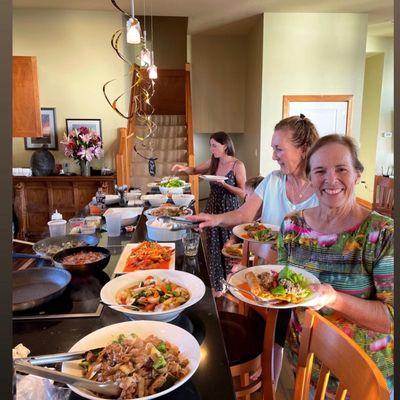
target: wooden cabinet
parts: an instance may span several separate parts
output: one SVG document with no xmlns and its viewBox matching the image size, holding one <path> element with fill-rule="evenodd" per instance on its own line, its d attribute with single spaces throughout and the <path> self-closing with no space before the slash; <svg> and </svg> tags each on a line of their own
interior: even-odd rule
<svg viewBox="0 0 400 400">
<path fill-rule="evenodd" d="M 13 56 L 12 100 L 13 114 L 13 137 L 38 137 L 42 136 L 41 117 L 38 82 L 37 71 L 37 64 L 36 57 L 22 56 Z"/>
<path fill-rule="evenodd" d="M 86 206 L 92 199 L 99 187 L 102 187 L 106 193 L 114 193 L 115 176 L 84 177 L 80 176 L 47 176 L 45 177 L 13 177 L 14 195 L 14 209 L 17 216 L 19 228 L 18 233 L 18 237 L 22 239 L 46 236 L 48 232 L 47 224 L 54 210 L 58 210 L 66 220 L 74 216 Z"/>
</svg>

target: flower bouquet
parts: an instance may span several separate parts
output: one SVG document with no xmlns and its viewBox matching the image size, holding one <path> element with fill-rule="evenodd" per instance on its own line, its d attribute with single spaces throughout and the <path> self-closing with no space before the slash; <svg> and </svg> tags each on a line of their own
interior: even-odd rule
<svg viewBox="0 0 400 400">
<path fill-rule="evenodd" d="M 94 158 L 99 159 L 103 157 L 103 144 L 101 138 L 97 132 L 86 127 L 81 127 L 77 129 L 75 128 L 67 134 L 64 134 L 64 139 L 60 142 L 65 145 L 64 152 L 66 156 L 75 160 L 80 164 L 82 176 L 90 176 L 90 163 Z"/>
</svg>

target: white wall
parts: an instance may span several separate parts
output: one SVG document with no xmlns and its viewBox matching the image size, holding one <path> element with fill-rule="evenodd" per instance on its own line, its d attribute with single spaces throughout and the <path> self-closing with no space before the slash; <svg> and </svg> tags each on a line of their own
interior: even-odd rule
<svg viewBox="0 0 400 400">
<path fill-rule="evenodd" d="M 367 14 L 338 14 L 276 13 L 264 13 L 263 51 L 262 100 L 260 172 L 264 175 L 277 167 L 272 161 L 272 153 L 270 143 L 274 125 L 282 118 L 282 95 L 309 94 L 321 95 L 326 94 L 354 94 L 352 126 L 352 134 L 357 140 L 360 135 L 360 126 L 365 59 L 365 52 L 367 25 Z"/>
</svg>

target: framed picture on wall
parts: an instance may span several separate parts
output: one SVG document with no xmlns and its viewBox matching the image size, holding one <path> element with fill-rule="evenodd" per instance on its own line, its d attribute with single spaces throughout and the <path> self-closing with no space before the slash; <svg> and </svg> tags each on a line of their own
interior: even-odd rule
<svg viewBox="0 0 400 400">
<path fill-rule="evenodd" d="M 102 137 L 101 126 L 101 119 L 66 119 L 66 124 L 67 132 L 69 132 L 73 130 L 74 129 L 78 129 L 84 127 L 88 128 L 88 129 L 96 131 L 99 135 L 101 137 Z"/>
<path fill-rule="evenodd" d="M 55 108 L 41 108 L 41 119 L 42 131 L 43 137 L 25 138 L 24 142 L 25 144 L 25 149 L 29 150 L 32 149 L 32 150 L 40 148 L 44 145 L 47 145 L 47 149 L 53 150 L 57 150 L 58 146 L 58 143 L 56 131 Z"/>
<path fill-rule="evenodd" d="M 283 118 L 295 115 L 303 114 L 314 123 L 320 136 L 335 133 L 351 136 L 352 105 L 353 95 L 290 95 L 288 96 L 283 96 Z"/>
</svg>

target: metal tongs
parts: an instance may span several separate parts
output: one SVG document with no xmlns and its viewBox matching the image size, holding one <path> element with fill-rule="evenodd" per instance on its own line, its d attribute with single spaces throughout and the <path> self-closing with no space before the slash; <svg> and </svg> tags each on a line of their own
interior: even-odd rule
<svg viewBox="0 0 400 400">
<path fill-rule="evenodd" d="M 224 287 L 224 289 L 229 289 L 241 294 L 245 293 L 251 296 L 252 300 L 261 306 L 274 305 L 281 303 L 281 301 L 279 300 L 270 300 L 264 299 L 245 289 L 236 286 L 231 284 L 228 282 L 223 278 L 220 279 L 222 280 L 220 280 Z"/>
<path fill-rule="evenodd" d="M 16 371 L 34 375 L 77 387 L 88 390 L 109 397 L 118 397 L 122 391 L 117 382 L 96 382 L 88 379 L 38 366 L 42 365 L 52 364 L 56 363 L 85 358 L 87 351 L 81 352 L 74 352 L 53 354 L 15 359 L 14 362 L 14 367 Z M 96 349 L 92 351 L 101 350 L 102 349 Z"/>
<path fill-rule="evenodd" d="M 169 230 L 174 231 L 183 230 L 192 228 L 196 227 L 200 224 L 199 223 L 190 221 L 186 219 L 181 217 L 159 216 L 157 220 L 163 223 L 167 223 L 171 225 L 171 226 Z"/>
</svg>

